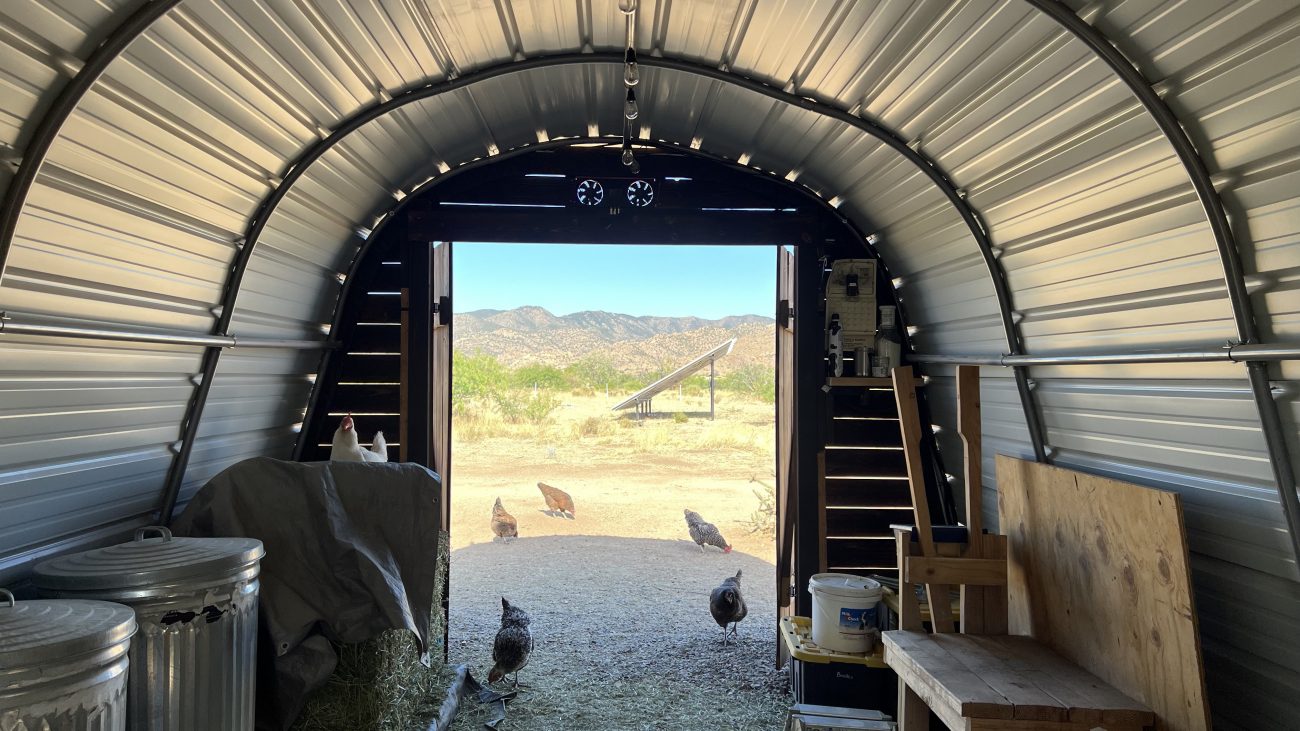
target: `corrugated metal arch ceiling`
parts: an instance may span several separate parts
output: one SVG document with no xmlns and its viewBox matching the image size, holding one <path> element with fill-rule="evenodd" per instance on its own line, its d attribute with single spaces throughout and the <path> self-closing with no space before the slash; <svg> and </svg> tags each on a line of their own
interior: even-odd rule
<svg viewBox="0 0 1300 731">
<path fill-rule="evenodd" d="M 16 224 L 0 286 L 0 308 L 37 317 L 252 337 L 319 339 L 337 298 L 339 276 L 361 243 L 355 234 L 419 182 L 464 162 L 548 139 L 611 134 L 620 128 L 618 67 L 600 63 L 521 70 L 414 103 L 361 125 L 280 189 L 291 161 L 367 107 L 411 89 L 540 55 L 622 50 L 624 21 L 612 2 L 396 3 L 187 0 L 179 5 L 81 0 L 20 0 L 0 10 L 1 143 L 20 161 L 64 84 L 131 13 L 162 13 L 99 77 L 57 131 Z M 897 276 L 920 350 L 933 353 L 1012 353 L 1018 338 L 1031 353 L 1197 346 L 1239 338 L 1224 284 L 1224 260 L 1182 163 L 1130 91 L 1091 50 L 1026 1 L 666 2 L 642 2 L 635 40 L 640 53 L 718 68 L 877 122 L 918 147 L 954 180 L 992 238 L 996 267 L 983 261 L 977 238 L 942 189 L 898 152 L 835 118 L 681 70 L 648 68 L 639 90 L 646 138 L 695 147 L 787 177 L 833 201 L 844 215 L 870 225 Z M 0 373 L 10 427 L 0 433 L 0 506 L 43 497 L 39 515 L 10 510 L 0 555 L 14 561 L 46 544 L 149 512 L 166 466 L 186 467 L 169 453 L 196 394 L 193 375 L 216 369 L 201 390 L 208 408 L 194 429 L 184 493 L 243 455 L 287 453 L 317 357 L 302 350 L 219 350 L 5 335 Z M 1300 365 L 1288 360 L 1264 375 L 1265 397 L 1245 386 L 1248 373 L 1238 364 L 1035 367 L 1034 408 L 1057 462 L 1178 489 L 1186 498 L 1189 532 L 1208 594 L 1198 599 L 1211 624 L 1230 615 L 1223 566 L 1244 569 L 1275 596 L 1295 596 L 1296 569 L 1276 492 L 1276 449 L 1265 441 L 1255 409 L 1276 400 L 1292 455 L 1299 454 Z M 1300 340 L 1300 90 L 1300 9 L 1287 3 L 1118 0 L 1074 7 L 1132 58 L 1177 114 L 1220 188 L 1246 269 L 1242 282 L 1264 338 Z M 989 451 L 1029 453 L 1024 390 L 990 372 L 985 389 Z M 1245 644 L 1279 666 L 1263 685 L 1300 690 L 1300 658 L 1259 638 Z M 1300 613 L 1272 602 L 1273 622 L 1300 627 Z M 233 280 L 251 221 L 264 228 Z M 952 385 L 942 368 L 932 371 L 940 401 Z M 284 197 L 263 220 L 256 212 L 277 189 Z M 997 271 L 1005 272 L 1009 295 L 999 303 Z M 1016 318 L 1010 341 L 1003 312 Z"/>
</svg>

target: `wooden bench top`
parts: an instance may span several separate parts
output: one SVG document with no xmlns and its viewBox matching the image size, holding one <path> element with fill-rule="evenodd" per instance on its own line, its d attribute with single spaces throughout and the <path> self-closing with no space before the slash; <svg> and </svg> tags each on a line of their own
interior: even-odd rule
<svg viewBox="0 0 1300 731">
<path fill-rule="evenodd" d="M 1088 729 L 1098 725 L 1111 729 L 1135 729 L 1155 723 L 1152 709 L 1126 695 L 1029 637 L 1000 635 L 934 634 L 910 631 L 891 631 L 883 633 L 886 662 L 951 729 L 1046 728 L 1061 724 L 1060 728 Z"/>
</svg>

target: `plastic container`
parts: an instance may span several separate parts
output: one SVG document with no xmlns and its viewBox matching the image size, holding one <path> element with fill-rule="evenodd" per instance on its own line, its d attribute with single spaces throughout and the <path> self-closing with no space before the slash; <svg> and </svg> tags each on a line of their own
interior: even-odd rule
<svg viewBox="0 0 1300 731">
<path fill-rule="evenodd" d="M 57 731 L 123 731 L 126 727 L 126 687 L 129 648 L 137 627 L 134 613 L 129 607 L 107 602 L 71 600 L 42 600 L 15 602 L 11 593 L 0 589 L 0 728 Z"/>
<path fill-rule="evenodd" d="M 812 596 L 812 639 L 819 646 L 835 651 L 849 653 L 867 653 L 873 649 L 875 638 L 878 634 L 878 606 L 882 597 L 881 585 L 873 579 L 847 574 L 823 573 L 812 575 L 809 584 L 809 591 Z"/>
<path fill-rule="evenodd" d="M 265 552 L 260 541 L 248 538 L 173 538 L 167 528 L 153 527 L 138 530 L 132 542 L 52 559 L 36 565 L 33 581 L 44 597 L 112 600 L 133 608 L 140 631 L 131 645 L 127 711 L 131 731 L 253 731 L 254 719 L 257 625 L 260 561 Z"/>
<path fill-rule="evenodd" d="M 795 702 L 877 710 L 889 715 L 896 715 L 897 675 L 893 670 L 839 662 L 823 663 L 804 662 L 796 659 L 792 664 L 792 685 Z"/>
</svg>

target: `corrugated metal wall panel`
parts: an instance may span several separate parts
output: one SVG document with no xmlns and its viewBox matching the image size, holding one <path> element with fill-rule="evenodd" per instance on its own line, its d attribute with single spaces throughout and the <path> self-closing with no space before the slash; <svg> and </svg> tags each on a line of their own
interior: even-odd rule
<svg viewBox="0 0 1300 731">
<path fill-rule="evenodd" d="M 34 0 L 11 0 L 0 7 L 0 97 L 6 100 L 0 111 L 0 149 L 23 150 L 33 130 L 29 120 L 40 118 L 69 78 L 64 69 L 75 71 L 107 33 L 140 2 L 136 0 L 121 1 L 99 0 L 65 0 L 56 4 Z"/>
<path fill-rule="evenodd" d="M 1191 559 L 1196 604 L 1215 729 L 1260 729 L 1293 728 L 1295 715 L 1294 699 L 1300 691 L 1300 645 L 1288 639 L 1300 636 L 1300 584 L 1193 553 Z"/>
<path fill-rule="evenodd" d="M 159 498 L 159 476 L 171 461 L 170 445 L 178 438 L 178 426 L 192 387 L 188 379 L 199 368 L 199 349 L 15 336 L 7 336 L 0 344 L 0 573 L 19 554 L 41 544 L 58 542 L 156 509 Z"/>
<path fill-rule="evenodd" d="M 220 360 L 179 498 L 182 504 L 213 475 L 238 461 L 255 456 L 268 456 L 289 460 L 296 433 L 293 427 L 302 420 L 311 385 L 309 374 L 313 374 L 319 363 L 320 352 L 304 350 L 254 349 L 228 351 Z"/>
<path fill-rule="evenodd" d="M 1259 424 L 1258 413 L 1245 380 L 1168 380 L 1152 381 L 1108 379 L 1100 369 L 1075 369 L 1075 379 L 1041 381 L 1037 392 L 1058 464 L 1109 474 L 1115 477 L 1182 493 L 1190 550 L 1286 578 L 1297 576 Z"/>
</svg>

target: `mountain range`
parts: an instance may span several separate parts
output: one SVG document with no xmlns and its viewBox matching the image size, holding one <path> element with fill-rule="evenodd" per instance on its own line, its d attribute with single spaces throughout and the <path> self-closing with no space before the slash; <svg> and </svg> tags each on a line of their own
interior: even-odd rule
<svg viewBox="0 0 1300 731">
<path fill-rule="evenodd" d="M 716 362 L 719 373 L 726 373 L 748 364 L 771 366 L 774 358 L 774 319 L 751 314 L 718 318 L 638 316 L 600 311 L 586 311 L 558 316 L 537 305 L 505 310 L 486 309 L 454 314 L 455 348 L 463 352 L 491 354 L 510 368 L 533 363 L 562 367 L 591 356 L 607 358 L 622 372 L 642 373 L 680 365 L 731 338 L 738 339 L 732 354 Z"/>
</svg>

